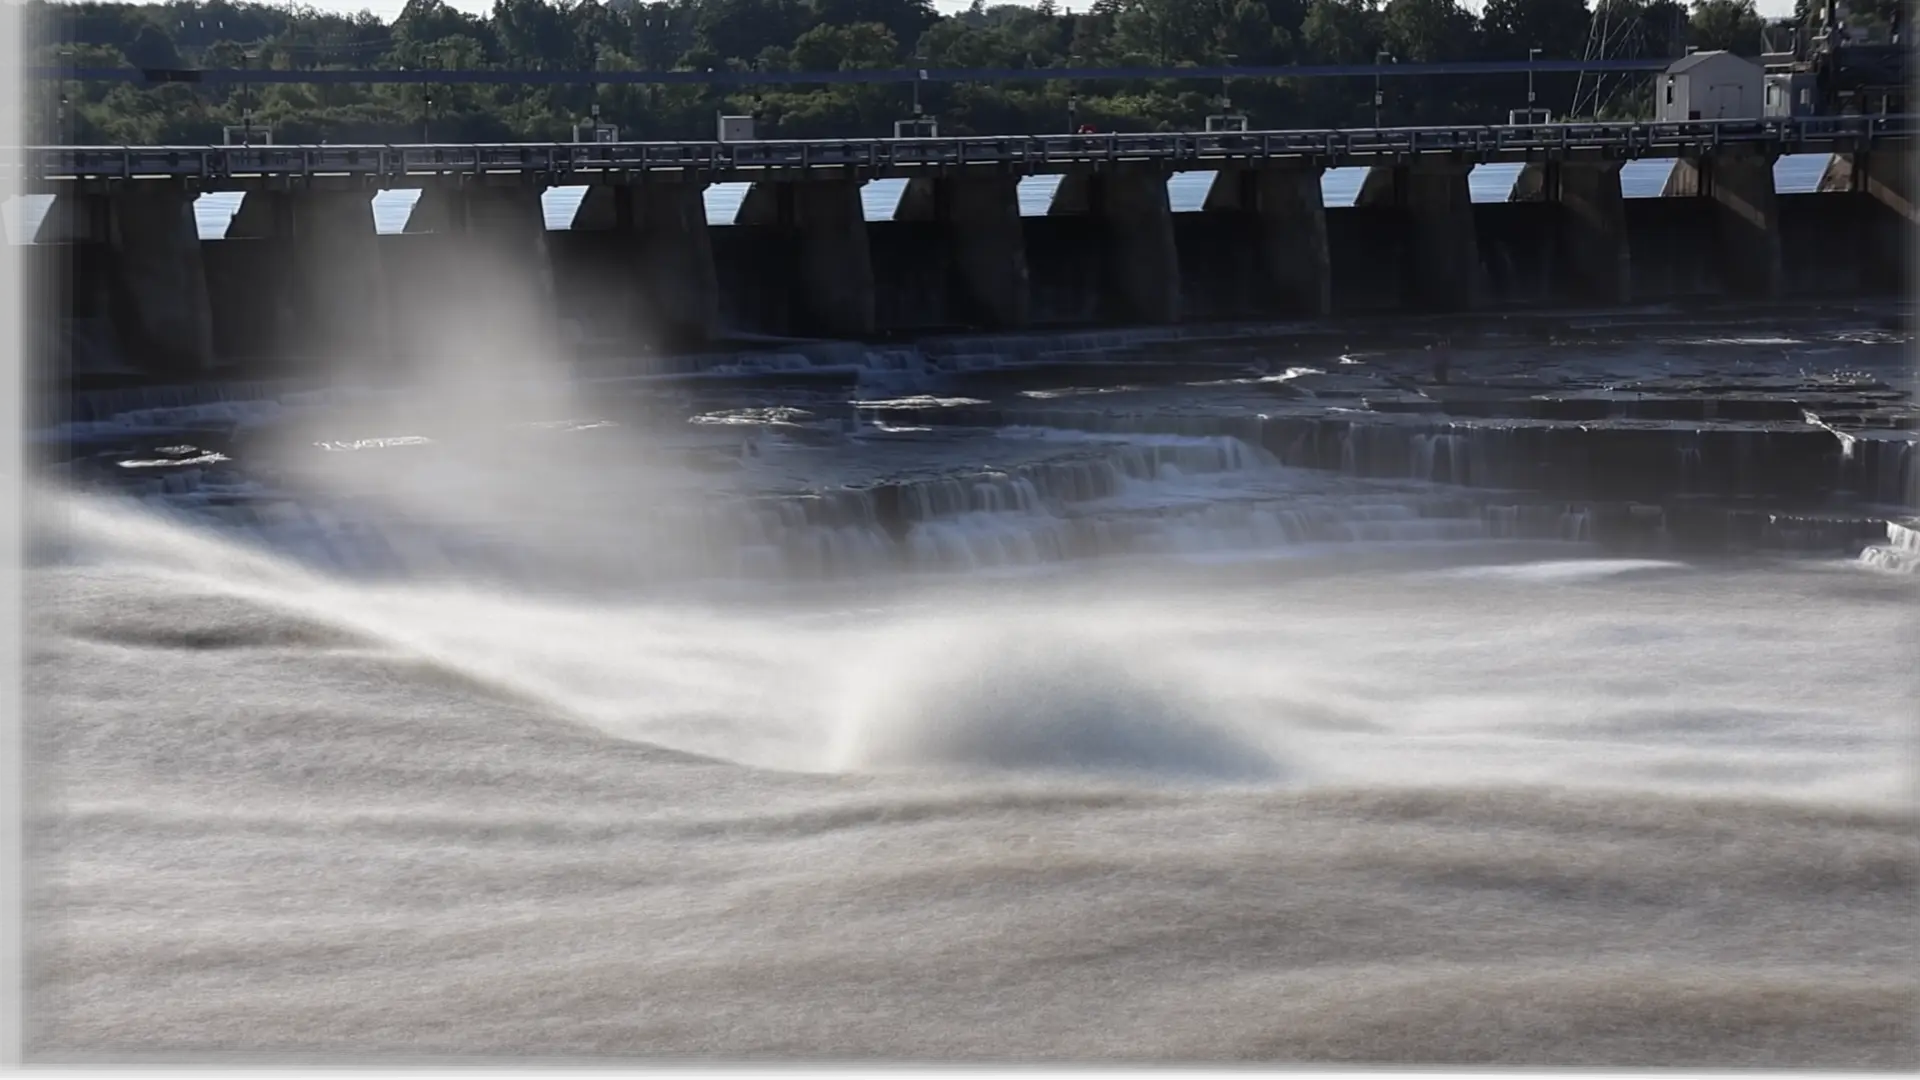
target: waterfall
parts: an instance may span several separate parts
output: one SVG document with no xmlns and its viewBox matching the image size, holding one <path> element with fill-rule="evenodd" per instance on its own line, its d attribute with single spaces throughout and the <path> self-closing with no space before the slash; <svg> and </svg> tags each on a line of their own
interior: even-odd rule
<svg viewBox="0 0 1920 1080">
<path fill-rule="evenodd" d="M 1910 518 L 1903 521 L 1890 521 L 1886 523 L 1886 543 L 1865 548 L 1858 557 L 1862 563 L 1879 570 L 1904 574 L 1920 574 L 1920 518 Z"/>
</svg>

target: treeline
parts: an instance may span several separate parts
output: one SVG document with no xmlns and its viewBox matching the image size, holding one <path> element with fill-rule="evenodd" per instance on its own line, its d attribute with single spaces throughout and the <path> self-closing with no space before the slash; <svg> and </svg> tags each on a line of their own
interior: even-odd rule
<svg viewBox="0 0 1920 1080">
<path fill-rule="evenodd" d="M 1075 67 L 1320 64 L 1468 60 L 1582 57 L 1595 26 L 1586 0 L 1487 0 L 1478 14 L 1451 0 L 1098 0 L 1082 11 L 1064 11 L 1053 0 L 984 6 L 942 17 L 924 0 L 497 0 L 488 16 L 468 15 L 439 0 L 410 0 L 394 20 L 223 0 L 150 4 L 33 2 L 28 22 L 39 62 L 144 68 L 638 70 L 790 72 L 924 67 L 1037 69 Z M 554 140 L 594 111 L 628 138 L 710 138 L 717 112 L 753 113 L 767 136 L 880 136 L 911 111 L 911 85 L 664 86 L 164 85 L 69 83 L 37 86 L 32 116 L 47 141 L 117 144 L 220 141 L 224 127 L 249 123 L 269 128 L 275 142 Z M 1220 109 L 1223 90 L 1256 127 L 1355 126 L 1373 121 L 1373 79 L 1349 79 L 1110 82 L 1023 81 L 989 85 L 923 83 L 921 105 L 950 133 L 1018 133 L 1066 129 L 1070 119 L 1109 131 L 1195 127 Z M 1603 28 L 1645 56 L 1679 56 L 1690 46 L 1759 54 L 1764 25 L 1751 0 L 1614 0 Z M 1525 75 L 1385 80 L 1384 123 L 1495 122 L 1526 102 Z M 1538 105 L 1564 115 L 1576 96 L 1575 76 L 1539 75 Z M 1610 96 L 1605 115 L 1636 115 L 1647 109 L 1649 80 L 1639 75 Z"/>
</svg>

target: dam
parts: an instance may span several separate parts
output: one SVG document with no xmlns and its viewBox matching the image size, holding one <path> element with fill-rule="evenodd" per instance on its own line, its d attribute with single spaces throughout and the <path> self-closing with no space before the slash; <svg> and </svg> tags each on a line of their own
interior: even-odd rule
<svg viewBox="0 0 1920 1080">
<path fill-rule="evenodd" d="M 85 368 L 78 354 L 106 349 L 162 380 L 329 355 L 404 356 L 429 348 L 451 305 L 484 294 L 492 307 L 550 326 L 555 340 L 681 352 L 735 339 L 802 338 L 875 342 L 962 333 L 1204 325 L 1210 323 L 1585 308 L 1686 301 L 1899 296 L 1911 280 L 1905 260 L 1915 222 L 1907 117 L 1837 117 L 1725 122 L 1323 132 L 1251 132 L 785 143 L 466 147 L 51 148 L 23 152 L 27 187 L 55 196 L 34 237 L 40 349 L 56 369 Z M 1772 165 L 1783 153 L 1832 153 L 1817 193 L 1776 193 Z M 224 238 L 202 241 L 193 221 L 193 199 L 215 190 L 244 193 Z M 1648 157 L 1676 162 L 1662 198 L 1623 199 L 1621 167 Z M 1467 192 L 1470 170 L 1488 162 L 1522 166 L 1508 200 L 1475 204 Z M 375 190 L 421 190 L 404 233 L 380 235 L 370 205 Z M 540 200 L 550 186 L 586 185 L 572 229 L 546 230 Z M 1200 212 L 1173 213 L 1167 178 L 1203 168 L 1214 173 Z M 867 221 L 860 187 L 879 177 L 906 181 L 893 220 Z M 723 181 L 750 185 L 732 224 L 710 224 L 702 192 Z M 1326 206 L 1320 183 L 1329 167 L 1368 170 L 1353 206 Z M 1024 176 L 1058 175 L 1044 215 L 1022 216 L 1016 186 Z"/>
</svg>

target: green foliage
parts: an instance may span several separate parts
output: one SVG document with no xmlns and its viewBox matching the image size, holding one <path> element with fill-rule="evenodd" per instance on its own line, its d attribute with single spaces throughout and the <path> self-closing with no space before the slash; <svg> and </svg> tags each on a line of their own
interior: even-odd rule
<svg viewBox="0 0 1920 1080">
<path fill-rule="evenodd" d="M 496 0 L 484 16 L 439 0 L 409 0 L 389 24 L 368 13 L 347 17 L 292 5 L 196 0 L 143 4 L 30 1 L 26 14 L 38 61 L 93 66 L 264 68 L 294 70 L 362 68 L 824 71 L 899 68 L 1006 68 L 1371 63 L 1382 51 L 1398 62 L 1523 58 L 1535 47 L 1547 58 L 1580 57 L 1590 32 L 1587 0 L 1487 0 L 1478 15 L 1460 0 L 1095 0 L 1070 13 L 1056 0 L 1020 4 L 984 2 L 943 17 L 925 0 Z M 558 139 L 597 105 L 602 118 L 633 138 L 708 137 L 718 111 L 753 111 L 771 134 L 794 136 L 881 135 L 909 111 L 912 88 L 886 85 L 785 86 L 187 85 L 37 85 L 32 108 L 41 138 L 106 143 L 216 141 L 223 125 L 268 124 L 279 141 L 457 139 Z M 1069 115 L 1104 129 L 1149 130 L 1198 125 L 1228 96 L 1258 127 L 1345 126 L 1371 122 L 1373 79 L 1112 82 L 923 85 L 920 101 L 949 131 L 982 133 L 1062 130 Z M 1493 121 L 1524 102 L 1525 78 L 1510 76 L 1460 81 L 1386 80 L 1383 119 L 1390 123 Z M 1676 0 L 1637 0 L 1633 7 L 1654 50 L 1675 55 L 1686 45 L 1758 53 L 1761 22 L 1751 0 L 1698 0 L 1689 19 Z M 1537 80 L 1541 105 L 1558 109 L 1573 96 L 1572 77 L 1541 75 Z"/>
</svg>

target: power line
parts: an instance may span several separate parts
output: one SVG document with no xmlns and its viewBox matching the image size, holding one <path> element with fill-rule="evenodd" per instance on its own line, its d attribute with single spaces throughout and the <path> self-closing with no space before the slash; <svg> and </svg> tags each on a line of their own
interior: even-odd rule
<svg viewBox="0 0 1920 1080">
<path fill-rule="evenodd" d="M 1226 67 L 1060 68 L 799 71 L 727 70 L 708 71 L 463 69 L 458 70 L 384 69 L 332 70 L 87 68 L 48 65 L 26 69 L 26 78 L 38 81 L 229 84 L 234 83 L 273 84 L 580 84 L 766 86 L 813 84 L 980 83 L 1015 81 L 1114 81 L 1343 78 L 1352 77 L 1465 77 L 1528 73 L 1619 73 L 1663 70 L 1671 61 L 1651 58 L 1560 60 Z"/>
</svg>

